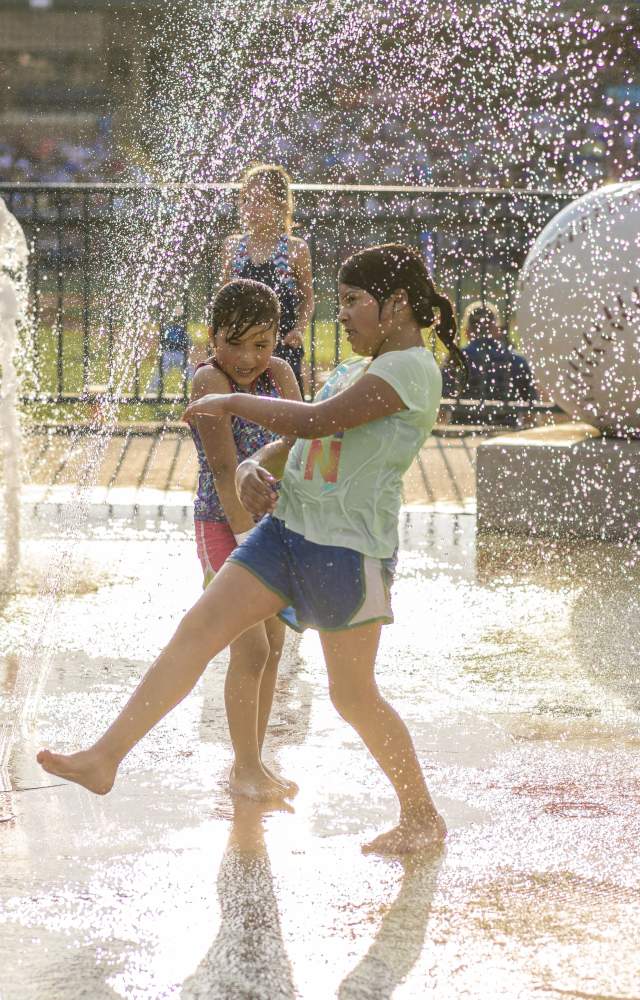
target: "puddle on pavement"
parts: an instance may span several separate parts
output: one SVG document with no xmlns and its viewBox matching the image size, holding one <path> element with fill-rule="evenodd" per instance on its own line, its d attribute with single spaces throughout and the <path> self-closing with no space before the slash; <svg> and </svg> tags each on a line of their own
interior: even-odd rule
<svg viewBox="0 0 640 1000">
<path fill-rule="evenodd" d="M 33 655 L 33 640 L 48 612 L 41 590 L 63 552 L 70 555 L 45 636 L 52 654 L 34 725 L 19 734 L 8 766 L 14 793 L 0 797 L 0 811 L 15 818 L 0 825 L 0 994 L 2 1000 L 183 997 L 464 997 L 639 997 L 640 898 L 637 853 L 640 832 L 638 554 L 606 544 L 559 545 L 502 537 L 476 537 L 474 516 L 408 511 L 403 514 L 401 554 L 395 592 L 396 626 L 384 630 L 379 659 L 379 683 L 408 722 L 450 833 L 443 856 L 405 863 L 361 856 L 359 844 L 395 818 L 394 800 L 354 736 L 330 706 L 317 636 L 289 637 L 268 738 L 274 764 L 302 784 L 292 814 L 232 804 L 224 788 L 230 757 L 223 705 L 224 654 L 216 659 L 194 693 L 131 754 L 115 792 L 103 800 L 46 778 L 32 762 L 36 747 L 50 740 L 69 747 L 89 740 L 116 710 L 201 588 L 188 517 L 94 520 L 67 536 L 48 516 L 32 519 L 18 591 L 0 610 L 0 693 L 6 714 L 23 657 Z"/>
</svg>

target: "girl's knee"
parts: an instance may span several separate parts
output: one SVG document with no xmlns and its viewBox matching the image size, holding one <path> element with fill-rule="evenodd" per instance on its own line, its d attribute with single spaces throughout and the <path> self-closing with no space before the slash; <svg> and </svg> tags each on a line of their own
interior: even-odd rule
<svg viewBox="0 0 640 1000">
<path fill-rule="evenodd" d="M 269 644 L 267 666 L 277 669 L 279 663 L 283 652 L 283 643 L 280 642 L 276 643 L 270 640 Z"/>
<path fill-rule="evenodd" d="M 209 659 L 216 655 L 220 648 L 224 648 L 224 643 L 220 644 L 218 637 L 209 630 L 203 629 L 197 615 L 192 610 L 183 618 L 175 632 L 172 642 L 184 655 L 193 656 L 202 655 Z"/>
<path fill-rule="evenodd" d="M 264 670 L 270 656 L 270 646 L 264 634 L 254 633 L 250 635 L 245 634 L 232 644 L 230 652 L 230 667 L 241 665 L 244 669 L 248 669 L 257 674 L 261 674 Z"/>
<path fill-rule="evenodd" d="M 330 684 L 329 692 L 333 706 L 343 719 L 348 722 L 353 722 L 359 719 L 365 714 L 371 715 L 379 695 L 376 687 L 368 685 L 364 687 L 352 684 L 348 681 L 340 681 Z"/>
<path fill-rule="evenodd" d="M 265 631 L 269 647 L 269 659 L 279 663 L 284 648 L 285 638 L 285 626 L 283 622 L 276 618 L 265 622 Z"/>
</svg>

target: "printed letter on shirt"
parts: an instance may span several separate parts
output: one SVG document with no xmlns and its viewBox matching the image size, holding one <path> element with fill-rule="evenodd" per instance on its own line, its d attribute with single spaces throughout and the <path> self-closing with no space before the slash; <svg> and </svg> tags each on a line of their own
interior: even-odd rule
<svg viewBox="0 0 640 1000">
<path fill-rule="evenodd" d="M 328 439 L 315 439 L 311 442 L 308 453 L 304 476 L 304 480 L 312 480 L 317 466 L 322 477 L 326 483 L 337 483 L 339 462 L 342 445 L 343 431 Z"/>
</svg>

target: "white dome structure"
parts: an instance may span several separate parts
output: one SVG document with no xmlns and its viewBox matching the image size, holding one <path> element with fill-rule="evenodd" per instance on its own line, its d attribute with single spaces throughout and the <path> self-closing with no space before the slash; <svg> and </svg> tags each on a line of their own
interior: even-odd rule
<svg viewBox="0 0 640 1000">
<path fill-rule="evenodd" d="M 525 354 L 531 361 L 537 383 L 571 416 L 598 428 L 605 434 L 619 436 L 640 434 L 640 181 L 607 186 L 581 197 L 558 213 L 536 239 L 523 265 L 518 284 L 517 323 Z"/>
</svg>

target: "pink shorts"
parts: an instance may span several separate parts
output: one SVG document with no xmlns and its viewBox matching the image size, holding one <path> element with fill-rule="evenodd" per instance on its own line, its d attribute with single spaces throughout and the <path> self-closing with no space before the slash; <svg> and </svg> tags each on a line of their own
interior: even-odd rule
<svg viewBox="0 0 640 1000">
<path fill-rule="evenodd" d="M 225 522 L 217 522 L 194 520 L 197 551 L 203 571 L 203 587 L 207 587 L 233 550 L 237 547 L 234 535 L 229 525 Z"/>
</svg>

